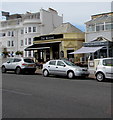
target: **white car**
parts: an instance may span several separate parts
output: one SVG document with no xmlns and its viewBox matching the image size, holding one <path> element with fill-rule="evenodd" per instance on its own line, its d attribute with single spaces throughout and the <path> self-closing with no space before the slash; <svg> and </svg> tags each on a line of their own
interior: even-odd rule
<svg viewBox="0 0 113 120">
<path fill-rule="evenodd" d="M 96 79 L 99 81 L 104 81 L 106 79 L 113 79 L 113 58 L 103 58 L 101 59 L 100 59 L 95 72 Z"/>
<path fill-rule="evenodd" d="M 89 70 L 88 72 L 87 68 L 84 68 L 77 66 L 71 62 L 70 62 L 66 60 L 51 60 L 49 61 L 45 64 L 43 64 L 43 70 L 42 68 L 43 73 L 43 77 L 44 75 L 45 77 L 51 75 L 57 75 L 66 76 L 71 79 L 72 78 L 75 76 L 82 76 L 86 77 L 89 76 Z"/>
<path fill-rule="evenodd" d="M 18 57 L 20 58 L 11 57 L 13 58 L 9 58 L 9 60 L 7 62 L 3 63 L 1 68 L 2 72 L 2 73 L 6 73 L 8 71 L 15 71 L 16 74 L 18 74 L 26 72 L 33 73 L 31 74 L 35 73 L 36 69 L 36 65 L 33 60 L 34 59 L 26 58 Z"/>
</svg>

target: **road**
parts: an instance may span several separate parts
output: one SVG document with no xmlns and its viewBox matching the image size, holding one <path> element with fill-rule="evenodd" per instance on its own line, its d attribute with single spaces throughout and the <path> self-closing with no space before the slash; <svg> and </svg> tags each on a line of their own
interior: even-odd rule
<svg viewBox="0 0 113 120">
<path fill-rule="evenodd" d="M 3 118 L 110 118 L 111 116 L 111 84 L 113 83 L 107 82 L 97 82 L 96 80 L 92 79 L 84 79 L 79 78 L 70 80 L 66 78 L 58 77 L 44 77 L 41 75 L 36 74 L 34 75 L 16 75 L 13 73 L 7 73 L 2 75 L 2 104 L 3 102 L 2 108 L 2 112 Z"/>
</svg>

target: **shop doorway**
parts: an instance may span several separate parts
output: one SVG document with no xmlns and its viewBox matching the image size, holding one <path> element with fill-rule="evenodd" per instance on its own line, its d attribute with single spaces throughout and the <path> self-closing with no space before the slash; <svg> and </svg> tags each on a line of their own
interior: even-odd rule
<svg viewBox="0 0 113 120">
<path fill-rule="evenodd" d="M 73 62 L 74 58 L 74 54 L 68 54 L 75 51 L 73 50 L 67 50 L 67 56 L 68 60 L 72 60 Z"/>
<path fill-rule="evenodd" d="M 59 59 L 59 44 L 54 44 L 52 47 L 53 59 Z"/>
</svg>

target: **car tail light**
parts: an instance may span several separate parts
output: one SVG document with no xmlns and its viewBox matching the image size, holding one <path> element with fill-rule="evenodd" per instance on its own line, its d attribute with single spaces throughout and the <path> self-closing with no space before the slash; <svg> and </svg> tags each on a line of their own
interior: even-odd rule
<svg viewBox="0 0 113 120">
<path fill-rule="evenodd" d="M 28 65 L 24 63 L 21 65 L 26 66 Z"/>
</svg>

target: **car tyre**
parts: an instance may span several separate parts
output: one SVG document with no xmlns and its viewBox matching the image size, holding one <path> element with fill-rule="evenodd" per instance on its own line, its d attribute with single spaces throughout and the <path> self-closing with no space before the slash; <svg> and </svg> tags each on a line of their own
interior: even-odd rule
<svg viewBox="0 0 113 120">
<path fill-rule="evenodd" d="M 2 66 L 2 73 L 6 73 L 6 69 L 5 66 Z"/>
<path fill-rule="evenodd" d="M 21 72 L 21 68 L 19 67 L 17 67 L 15 71 L 16 74 L 20 74 Z"/>
<path fill-rule="evenodd" d="M 105 80 L 105 75 L 102 73 L 100 72 L 96 74 L 96 77 L 97 81 L 101 82 Z"/>
<path fill-rule="evenodd" d="M 46 77 L 50 76 L 49 75 L 49 74 L 48 70 L 44 70 L 43 72 L 43 76 Z"/>
<path fill-rule="evenodd" d="M 74 77 L 74 73 L 71 71 L 69 71 L 67 75 L 68 78 L 71 79 Z"/>
</svg>

